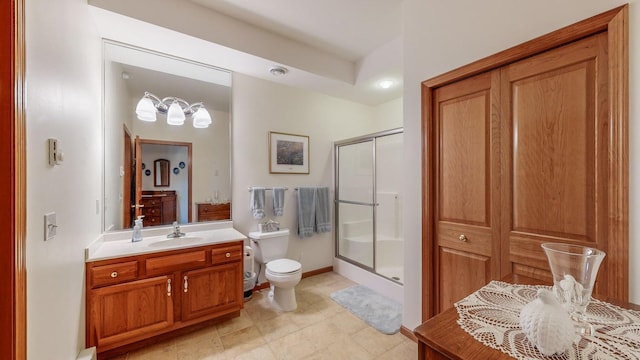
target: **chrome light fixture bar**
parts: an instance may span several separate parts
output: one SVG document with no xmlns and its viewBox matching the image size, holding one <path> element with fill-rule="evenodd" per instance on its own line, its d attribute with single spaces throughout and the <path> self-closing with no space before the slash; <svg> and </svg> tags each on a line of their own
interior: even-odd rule
<svg viewBox="0 0 640 360">
<path fill-rule="evenodd" d="M 138 103 L 136 107 L 137 118 L 142 121 L 155 122 L 157 113 L 166 114 L 168 125 L 183 125 L 187 116 L 192 116 L 193 128 L 207 128 L 212 122 L 209 112 L 205 108 L 202 102 L 191 104 L 180 98 L 174 97 L 166 97 L 162 99 L 147 91 Z"/>
</svg>

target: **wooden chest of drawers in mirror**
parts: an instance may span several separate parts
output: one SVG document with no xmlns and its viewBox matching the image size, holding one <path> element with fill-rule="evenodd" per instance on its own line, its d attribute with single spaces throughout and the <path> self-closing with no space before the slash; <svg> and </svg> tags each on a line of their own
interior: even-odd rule
<svg viewBox="0 0 640 360">
<path fill-rule="evenodd" d="M 172 224 L 177 218 L 176 214 L 177 210 L 176 194 L 175 191 L 143 191 L 142 194 L 141 205 L 143 205 L 142 212 L 144 216 L 144 225 L 157 225 Z"/>
<path fill-rule="evenodd" d="M 231 219 L 231 214 L 230 203 L 215 204 L 213 203 L 197 203 L 197 221 L 201 222 L 204 221 L 227 220 Z"/>
</svg>

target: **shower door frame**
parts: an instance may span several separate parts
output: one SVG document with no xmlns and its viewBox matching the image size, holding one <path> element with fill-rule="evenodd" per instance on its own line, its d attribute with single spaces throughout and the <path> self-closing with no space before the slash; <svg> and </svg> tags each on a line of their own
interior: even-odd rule
<svg viewBox="0 0 640 360">
<path fill-rule="evenodd" d="M 334 203 L 335 207 L 334 216 L 334 222 L 336 225 L 336 231 L 334 232 L 335 252 L 336 257 L 353 265 L 361 268 L 395 283 L 402 284 L 396 280 L 379 273 L 376 269 L 377 233 L 377 223 L 376 219 L 377 213 L 376 209 L 378 205 L 377 199 L 376 168 L 377 138 L 404 133 L 404 128 L 401 127 L 383 131 L 334 142 Z M 363 143 L 372 141 L 372 202 L 368 203 L 362 202 L 344 200 L 340 200 L 339 174 L 339 147 Z M 370 267 L 340 254 L 340 225 L 339 221 L 340 217 L 340 203 L 356 205 L 368 206 L 372 207 L 372 266 Z"/>
</svg>

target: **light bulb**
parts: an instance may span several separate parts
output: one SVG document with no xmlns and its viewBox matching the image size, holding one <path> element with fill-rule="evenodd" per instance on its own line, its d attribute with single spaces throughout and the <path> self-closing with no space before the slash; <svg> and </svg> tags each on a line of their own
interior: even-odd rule
<svg viewBox="0 0 640 360">
<path fill-rule="evenodd" d="M 170 125 L 183 125 L 183 124 L 185 120 L 185 116 L 183 111 L 177 101 L 174 101 L 170 106 L 167 113 L 167 123 Z"/>
<path fill-rule="evenodd" d="M 136 107 L 136 113 L 139 120 L 145 121 L 152 122 L 156 121 L 156 110 L 153 104 L 152 100 L 144 96 L 138 103 Z"/>
<path fill-rule="evenodd" d="M 394 83 L 392 80 L 383 80 L 378 83 L 378 85 L 383 89 L 388 89 L 395 84 Z"/>
<path fill-rule="evenodd" d="M 193 127 L 196 128 L 207 128 L 212 122 L 209 112 L 204 108 L 202 107 L 197 110 L 193 116 Z"/>
</svg>

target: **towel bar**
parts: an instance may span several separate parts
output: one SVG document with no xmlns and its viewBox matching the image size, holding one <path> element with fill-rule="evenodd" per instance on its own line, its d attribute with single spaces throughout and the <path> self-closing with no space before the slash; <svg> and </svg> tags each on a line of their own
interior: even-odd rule
<svg viewBox="0 0 640 360">
<path fill-rule="evenodd" d="M 254 187 L 248 187 L 248 191 L 252 191 Z M 273 190 L 273 188 L 264 188 L 264 190 Z M 287 190 L 289 189 L 286 187 L 284 187 L 285 192 Z"/>
</svg>

